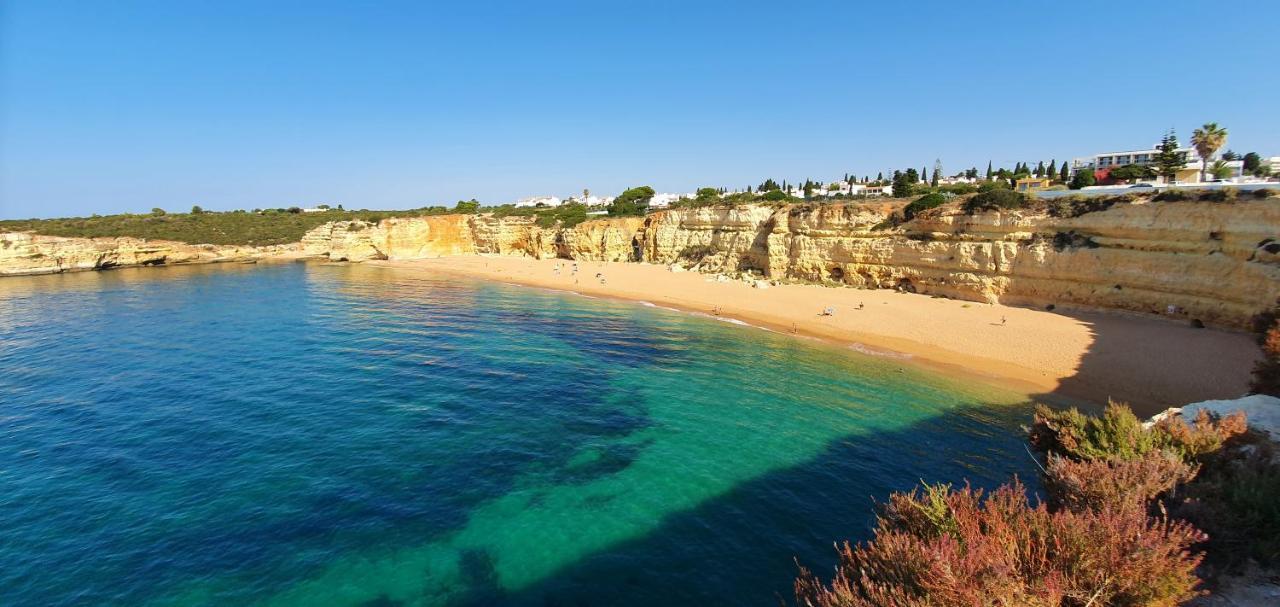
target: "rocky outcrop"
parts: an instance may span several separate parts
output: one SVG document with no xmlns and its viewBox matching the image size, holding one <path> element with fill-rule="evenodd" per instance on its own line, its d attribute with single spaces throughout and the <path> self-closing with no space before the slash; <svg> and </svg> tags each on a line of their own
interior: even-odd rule
<svg viewBox="0 0 1280 607">
<path fill-rule="evenodd" d="M 944 208 L 896 228 L 886 227 L 887 212 L 862 205 L 835 205 L 674 210 L 653 215 L 643 233 L 643 260 L 687 264 L 710 271 L 758 271 L 768 278 L 826 282 L 873 288 L 893 288 L 970 300 L 1035 306 L 1072 305 L 1174 314 L 1202 322 L 1241 327 L 1280 296 L 1280 203 L 1270 199 L 1219 203 L 1197 202 L 1135 202 L 1072 218 L 1053 217 L 1042 211 L 1006 211 L 968 215 Z"/>
<path fill-rule="evenodd" d="M 482 252 L 476 247 L 476 236 L 466 215 L 444 215 L 418 218 L 393 218 L 374 223 L 359 221 L 345 221 L 328 223 L 306 233 L 300 242 L 303 254 L 327 257 L 336 261 L 361 261 L 373 259 L 408 258 L 426 258 Z"/>
<path fill-rule="evenodd" d="M 0 237 L 0 276 L 43 274 L 85 270 L 99 270 L 117 267 L 251 261 L 288 254 L 297 249 L 295 245 L 262 247 L 242 246 L 193 245 L 179 242 L 130 238 L 74 238 L 50 236 L 27 233 L 2 233 Z"/>
<path fill-rule="evenodd" d="M 388 219 L 374 224 L 358 221 L 330 223 L 310 231 L 302 239 L 302 249 L 307 254 L 327 257 L 332 260 L 362 261 L 372 259 L 401 259 L 428 258 L 462 254 L 522 255 L 537 258 L 555 257 L 603 261 L 625 261 L 637 259 L 636 235 L 645 222 L 643 218 L 619 218 L 590 221 L 571 228 L 539 227 L 533 217 L 497 217 L 490 215 L 444 215 L 423 217 Z"/>
<path fill-rule="evenodd" d="M 890 288 L 984 302 L 1040 306 L 1074 305 L 1166 314 L 1239 328 L 1280 297 L 1280 202 L 1265 199 L 1230 202 L 1131 202 L 1074 217 L 1054 217 L 1042 209 L 965 214 L 956 208 L 939 208 L 896 228 L 888 221 L 892 208 L 885 205 L 850 204 L 714 207 L 660 211 L 647 217 L 592 220 L 567 229 L 538 227 L 531 217 L 445 216 L 330 224 L 309 233 L 303 242 L 306 252 L 347 260 L 429 257 L 473 253 L 678 264 L 709 272 L 749 272 L 769 279 L 832 283 L 865 288 Z"/>
</svg>

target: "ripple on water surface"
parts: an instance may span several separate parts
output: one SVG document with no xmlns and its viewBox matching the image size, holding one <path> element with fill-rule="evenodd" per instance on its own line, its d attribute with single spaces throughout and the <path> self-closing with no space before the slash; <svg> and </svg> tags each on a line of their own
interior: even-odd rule
<svg viewBox="0 0 1280 607">
<path fill-rule="evenodd" d="M 993 484 L 1016 472 L 1029 477 L 1016 426 L 1028 412 L 1009 395 L 901 367 L 903 363 L 656 308 L 497 284 L 375 268 L 300 264 L 262 267 L 188 267 L 4 279 L 0 289 L 0 602 L 9 605 L 434 605 L 499 604 L 772 605 L 789 591 L 795 557 L 823 571 L 833 565 L 832 540 L 866 537 L 873 499 L 923 478 Z"/>
</svg>

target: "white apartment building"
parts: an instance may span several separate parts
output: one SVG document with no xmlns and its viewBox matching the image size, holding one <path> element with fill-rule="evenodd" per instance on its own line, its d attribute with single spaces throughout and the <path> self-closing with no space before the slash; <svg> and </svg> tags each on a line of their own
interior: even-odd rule
<svg viewBox="0 0 1280 607">
<path fill-rule="evenodd" d="M 559 206 L 564 202 L 561 198 L 554 196 L 536 196 L 519 199 L 514 204 L 515 207 L 555 207 Z"/>
<path fill-rule="evenodd" d="M 1090 157 L 1073 159 L 1070 172 L 1072 176 L 1081 169 L 1091 169 L 1095 171 L 1109 170 L 1130 164 L 1144 166 L 1154 165 L 1159 151 L 1157 146 L 1148 149 L 1096 154 Z M 1183 147 L 1176 150 L 1182 157 L 1185 163 L 1184 167 L 1178 171 L 1174 180 L 1178 182 L 1191 183 L 1199 182 L 1203 162 L 1193 147 Z"/>
<path fill-rule="evenodd" d="M 683 198 L 695 198 L 697 194 L 689 193 L 684 194 L 664 193 L 658 193 L 651 198 L 648 204 L 649 208 L 667 208 L 671 203 Z"/>
</svg>

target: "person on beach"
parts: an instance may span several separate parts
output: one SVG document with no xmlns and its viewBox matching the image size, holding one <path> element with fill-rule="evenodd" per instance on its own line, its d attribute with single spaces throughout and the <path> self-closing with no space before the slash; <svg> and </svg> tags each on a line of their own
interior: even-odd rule
<svg viewBox="0 0 1280 607">
<path fill-rule="evenodd" d="M 822 312 L 820 316 L 833 316 L 835 312 L 834 307 L 827 306 Z"/>
<path fill-rule="evenodd" d="M 858 310 L 863 310 L 865 306 L 866 305 L 862 302 L 860 302 L 858 308 Z"/>
<path fill-rule="evenodd" d="M 1001 326 L 1005 326 L 1007 322 L 1007 318 L 1004 316 L 1002 316 L 1001 319 Z"/>
</svg>

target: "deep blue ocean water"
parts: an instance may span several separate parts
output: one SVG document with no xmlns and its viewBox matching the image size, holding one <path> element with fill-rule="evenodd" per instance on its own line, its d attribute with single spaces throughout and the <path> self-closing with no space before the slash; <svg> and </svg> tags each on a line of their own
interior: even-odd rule
<svg viewBox="0 0 1280 607">
<path fill-rule="evenodd" d="M 684 313 L 547 291 L 374 267 L 290 264 L 161 268 L 0 279 L 0 605 L 773 605 L 789 594 L 797 560 L 825 573 L 834 563 L 833 540 L 867 538 L 876 499 L 924 480 L 989 485 L 1032 473 L 1018 427 L 1030 410 L 1013 395 L 919 370 L 898 359 L 873 356 Z"/>
</svg>

